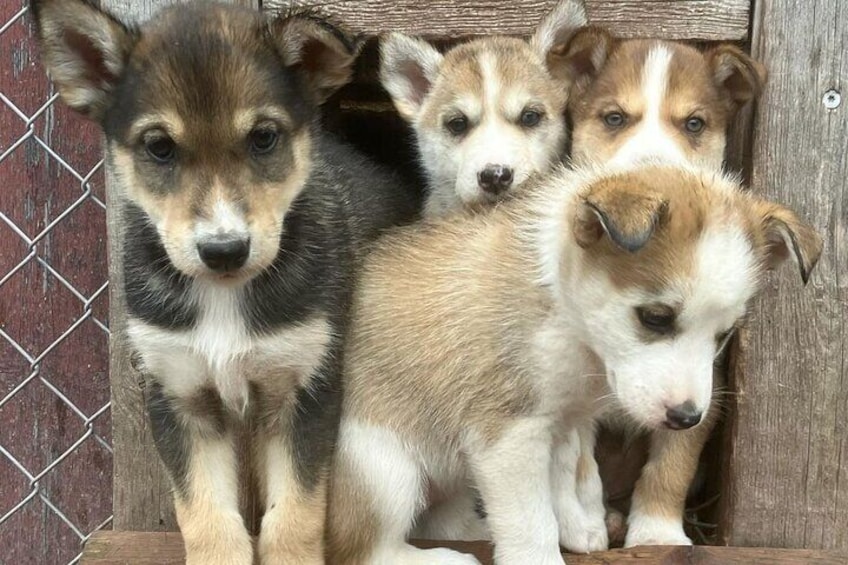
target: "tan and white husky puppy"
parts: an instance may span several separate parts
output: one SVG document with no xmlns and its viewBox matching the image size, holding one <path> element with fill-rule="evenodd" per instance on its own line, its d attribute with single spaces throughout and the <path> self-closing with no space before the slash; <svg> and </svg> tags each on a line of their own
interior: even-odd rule
<svg viewBox="0 0 848 565">
<path fill-rule="evenodd" d="M 570 84 L 570 70 L 559 54 L 574 33 L 587 24 L 582 1 L 562 0 L 542 21 L 529 41 L 511 37 L 484 37 L 456 46 L 443 55 L 428 42 L 396 33 L 390 34 L 381 41 L 381 80 L 402 117 L 411 124 L 428 185 L 424 216 L 437 217 L 462 207 L 476 207 L 500 200 L 520 187 L 532 174 L 549 169 L 558 162 L 565 148 L 566 136 L 565 114 Z"/>
<path fill-rule="evenodd" d="M 477 563 L 473 557 L 443 549 L 419 550 L 405 541 L 425 503 L 428 489 L 452 490 L 470 477 L 481 494 L 498 564 L 563 564 L 559 547 L 592 546 L 606 539 L 601 499 L 586 500 L 576 482 L 598 485 L 597 469 L 591 456 L 592 424 L 605 398 L 612 396 L 633 421 L 656 431 L 708 412 L 712 401 L 713 361 L 727 333 L 741 321 L 767 270 L 792 256 L 806 281 L 820 254 L 821 239 L 790 210 L 742 191 L 736 182 L 712 170 L 659 165 L 627 165 L 609 170 L 561 170 L 525 193 L 483 214 L 466 214 L 401 230 L 382 239 L 361 270 L 346 349 L 345 398 L 328 513 L 328 560 L 335 564 Z"/>
</svg>

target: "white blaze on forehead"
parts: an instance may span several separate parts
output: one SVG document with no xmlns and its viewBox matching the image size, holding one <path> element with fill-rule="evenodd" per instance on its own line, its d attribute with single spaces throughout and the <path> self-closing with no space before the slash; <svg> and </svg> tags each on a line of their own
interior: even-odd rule
<svg viewBox="0 0 848 565">
<path fill-rule="evenodd" d="M 494 54 L 487 52 L 482 52 L 478 60 L 483 81 L 482 88 L 483 86 L 484 109 L 482 119 L 487 121 L 498 116 L 498 106 L 501 99 L 501 95 L 502 85 L 499 77 L 497 60 Z"/>
<path fill-rule="evenodd" d="M 201 239 L 217 235 L 227 235 L 243 237 L 247 237 L 249 230 L 246 220 L 242 211 L 233 203 L 222 198 L 218 198 L 213 205 L 211 217 L 198 221 L 195 231 L 196 238 Z"/>
<path fill-rule="evenodd" d="M 642 100 L 636 106 L 642 109 L 641 118 L 629 138 L 612 159 L 613 163 L 623 163 L 634 162 L 651 156 L 674 162 L 685 162 L 686 158 L 675 138 L 664 123 L 663 107 L 668 94 L 670 67 L 673 56 L 673 52 L 660 43 L 651 48 L 646 57 L 642 71 L 640 95 Z"/>
<path fill-rule="evenodd" d="M 212 222 L 218 231 L 224 233 L 235 233 L 247 231 L 246 223 L 243 214 L 230 202 L 220 199 L 216 201 L 213 210 L 214 210 Z"/>
<path fill-rule="evenodd" d="M 720 223 L 712 226 L 703 234 L 697 247 L 693 274 L 691 295 L 686 307 L 686 317 L 690 317 L 690 323 L 700 326 L 712 322 L 717 326 L 716 330 L 725 330 L 744 314 L 746 304 L 756 290 L 757 263 L 750 242 L 740 227 L 727 223 Z"/>
<path fill-rule="evenodd" d="M 661 108 L 668 89 L 668 83 L 669 69 L 672 58 L 672 52 L 663 45 L 657 45 L 650 50 L 646 58 L 642 74 L 642 91 L 644 99 L 644 120 L 649 122 L 658 123 L 661 117 Z"/>
</svg>

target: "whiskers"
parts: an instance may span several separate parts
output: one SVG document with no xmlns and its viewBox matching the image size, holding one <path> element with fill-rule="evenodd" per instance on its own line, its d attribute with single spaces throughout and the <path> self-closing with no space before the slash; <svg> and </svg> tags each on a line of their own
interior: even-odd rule
<svg viewBox="0 0 848 565">
<path fill-rule="evenodd" d="M 726 416 L 732 408 L 735 401 L 735 398 L 739 393 L 723 387 L 721 388 L 717 388 L 713 390 L 711 402 L 716 408 L 722 417 Z"/>
</svg>

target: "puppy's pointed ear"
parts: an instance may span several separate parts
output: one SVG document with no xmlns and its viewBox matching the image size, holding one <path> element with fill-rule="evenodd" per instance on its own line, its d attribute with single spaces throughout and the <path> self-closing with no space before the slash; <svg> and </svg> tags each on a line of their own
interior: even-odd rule
<svg viewBox="0 0 848 565">
<path fill-rule="evenodd" d="M 729 44 L 720 44 L 707 51 L 705 55 L 712 71 L 714 81 L 719 88 L 726 92 L 736 106 L 740 106 L 752 99 L 756 99 L 761 95 L 766 82 L 767 74 L 764 66 L 737 47 Z"/>
<path fill-rule="evenodd" d="M 77 111 L 95 120 L 100 120 L 109 104 L 109 100 L 116 84 L 123 73 L 131 51 L 138 35 L 136 30 L 85 0 L 33 0 L 31 4 L 37 27 L 42 59 L 64 102 Z"/>
<path fill-rule="evenodd" d="M 560 0 L 542 20 L 538 26 L 531 40 L 531 45 L 546 63 L 549 70 L 555 78 L 572 79 L 563 56 L 570 41 L 579 30 L 586 27 L 588 23 L 583 0 Z"/>
<path fill-rule="evenodd" d="M 320 105 L 339 89 L 349 83 L 353 77 L 354 65 L 362 43 L 349 37 L 339 29 L 321 17 L 310 14 L 295 14 L 276 17 L 269 24 L 269 33 L 287 67 L 291 68 L 301 75 L 315 102 Z"/>
<path fill-rule="evenodd" d="M 779 205 L 770 203 L 762 205 L 759 212 L 761 225 L 765 236 L 765 258 L 766 266 L 771 269 L 776 268 L 790 256 L 798 266 L 803 283 L 807 283 L 813 270 L 821 255 L 823 243 L 821 238 L 811 226 L 800 220 L 794 212 L 789 209 Z"/>
<path fill-rule="evenodd" d="M 605 236 L 614 244 L 625 251 L 635 252 L 643 248 L 652 237 L 656 228 L 664 221 L 667 210 L 667 202 L 647 186 L 632 182 L 624 183 L 619 179 L 612 178 L 602 180 L 594 184 L 584 196 L 578 208 L 573 224 L 573 231 L 577 244 L 586 249 L 595 244 Z"/>
<path fill-rule="evenodd" d="M 591 82 L 600 72 L 612 52 L 615 40 L 611 34 L 603 28 L 595 26 L 588 26 L 577 31 L 563 47 L 561 51 L 548 56 L 559 69 L 559 76 L 566 77 L 572 81 L 577 87 L 582 88 Z"/>
<path fill-rule="evenodd" d="M 400 115 L 407 121 L 412 121 L 417 116 L 425 98 L 430 90 L 438 75 L 443 58 L 437 49 L 425 41 L 398 33 L 392 33 L 380 39 L 380 81 L 391 97 Z"/>
</svg>

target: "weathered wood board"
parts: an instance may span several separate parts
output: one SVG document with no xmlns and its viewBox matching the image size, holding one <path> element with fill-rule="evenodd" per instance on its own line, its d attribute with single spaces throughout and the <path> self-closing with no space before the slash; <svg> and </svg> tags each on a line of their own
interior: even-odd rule
<svg viewBox="0 0 848 565">
<path fill-rule="evenodd" d="M 612 563 L 623 565 L 656 565 L 674 563 L 685 563 L 693 565 L 785 565 L 801 563 L 815 565 L 844 565 L 848 556 L 844 553 L 804 550 L 781 550 L 753 548 L 709 547 L 642 547 L 625 550 L 614 550 L 586 555 L 567 555 L 568 565 L 606 565 Z M 88 543 L 81 561 L 82 565 L 121 565 L 129 563 L 136 565 L 180 565 L 184 563 L 184 549 L 180 535 L 176 533 L 102 532 L 95 535 Z M 485 564 L 491 564 L 491 548 L 487 542 L 453 542 L 449 544 L 426 542 L 418 542 L 419 547 L 448 546 L 467 553 L 472 553 Z"/>
<path fill-rule="evenodd" d="M 723 539 L 733 545 L 848 549 L 848 312 L 848 158 L 845 151 L 848 132 L 848 5 L 840 0 L 812 0 L 804 3 L 757 1 L 752 38 L 752 53 L 766 64 L 771 78 L 757 110 L 753 149 L 752 190 L 789 205 L 813 222 L 825 239 L 825 251 L 810 284 L 803 289 L 795 266 L 787 266 L 772 276 L 766 293 L 752 307 L 748 332 L 740 349 L 734 377 L 737 403 L 727 454 L 728 484 L 726 489 Z M 837 106 L 836 92 L 843 98 Z"/>
<path fill-rule="evenodd" d="M 309 8 L 330 15 L 353 31 L 371 34 L 394 31 L 436 38 L 453 38 L 497 33 L 504 34 L 527 35 L 557 0 L 457 0 L 265 0 L 262 4 L 266 10 L 286 10 L 292 8 Z M 750 0 L 586 0 L 588 16 L 593 23 L 606 26 L 622 37 L 665 37 L 671 39 L 723 40 L 742 40 L 748 37 Z"/>
</svg>

